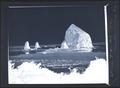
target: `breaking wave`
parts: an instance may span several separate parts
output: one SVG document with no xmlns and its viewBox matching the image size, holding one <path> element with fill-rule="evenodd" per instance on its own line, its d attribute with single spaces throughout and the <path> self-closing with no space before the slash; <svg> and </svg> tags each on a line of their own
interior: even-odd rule
<svg viewBox="0 0 120 88">
<path fill-rule="evenodd" d="M 8 68 L 9 73 L 8 74 L 9 84 L 64 84 L 68 83 L 67 84 L 71 83 L 75 84 L 80 83 L 78 84 L 93 83 L 108 83 L 108 72 L 107 63 L 106 65 L 107 61 L 104 59 L 96 59 L 91 61 L 89 66 L 86 70 L 86 71 L 82 73 L 83 74 L 78 73 L 76 68 L 73 69 L 70 74 L 59 73 L 59 74 L 52 71 L 46 68 L 42 68 L 40 63 L 38 64 L 33 63 L 35 62 L 25 62 L 21 64 L 21 65 L 14 69 L 14 64 L 10 61 L 8 62 L 9 70 Z"/>
</svg>

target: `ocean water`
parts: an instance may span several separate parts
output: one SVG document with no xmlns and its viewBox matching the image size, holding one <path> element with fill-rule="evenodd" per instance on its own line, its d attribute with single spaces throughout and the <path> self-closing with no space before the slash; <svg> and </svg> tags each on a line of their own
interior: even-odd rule
<svg viewBox="0 0 120 88">
<path fill-rule="evenodd" d="M 11 61 L 11 63 L 14 63 L 14 69 L 21 65 L 22 63 L 27 62 L 34 62 L 35 64 L 39 64 L 40 62 L 41 66 L 40 67 L 49 69 L 49 70 L 54 72 L 56 73 L 60 73 L 62 72 L 66 74 L 70 74 L 71 72 L 71 70 L 75 69 L 73 68 L 77 69 L 77 72 L 81 74 L 85 71 L 88 66 L 89 66 L 90 62 L 91 61 L 96 59 L 96 57 L 100 58 L 104 58 L 105 60 L 105 45 L 102 41 L 102 43 L 93 43 L 94 47 L 95 48 L 91 51 L 93 52 L 84 52 L 77 50 L 68 50 L 60 49 L 59 50 L 60 46 L 59 44 L 47 45 L 42 45 L 40 46 L 42 47 L 37 50 L 32 50 L 31 49 L 30 54 L 25 54 L 24 50 L 23 49 L 24 46 L 10 46 L 9 49 L 9 61 Z M 34 48 L 34 46 L 29 46 L 32 48 Z"/>
<path fill-rule="evenodd" d="M 79 72 L 78 73 L 76 68 L 75 68 L 72 70 L 71 71 L 69 74 L 65 74 L 64 72 L 60 73 L 57 73 L 50 70 L 46 68 L 42 68 L 40 63 L 38 64 L 37 64 L 33 62 L 24 62 L 16 68 L 12 67 L 14 66 L 14 63 L 11 63 L 11 61 L 8 62 L 9 69 L 8 70 L 9 74 L 8 72 L 8 83 L 11 84 L 98 84 L 100 83 L 109 84 L 108 73 L 108 67 L 106 63 L 108 62 L 105 59 L 101 58 L 97 58 L 94 60 L 90 61 L 90 64 L 86 70 L 81 74 Z"/>
<path fill-rule="evenodd" d="M 8 74 L 8 83 L 11 84 L 72 84 L 89 84 L 94 83 L 92 84 L 99 83 L 104 83 L 108 84 L 109 80 L 108 77 L 108 69 L 105 51 L 105 44 L 103 43 L 93 43 L 94 47 L 94 48 L 91 52 L 87 52 L 76 50 L 74 50 L 60 49 L 60 45 L 59 44 L 47 45 L 42 45 L 40 46 L 42 47 L 37 50 L 32 50 L 31 49 L 30 54 L 25 54 L 24 50 L 23 49 L 24 46 L 10 46 L 9 49 Z M 33 49 L 35 47 L 33 46 L 29 46 Z"/>
</svg>

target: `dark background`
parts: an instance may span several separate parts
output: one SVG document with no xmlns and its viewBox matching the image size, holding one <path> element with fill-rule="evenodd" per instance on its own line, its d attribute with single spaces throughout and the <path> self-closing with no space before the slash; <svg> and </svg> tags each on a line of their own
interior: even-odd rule
<svg viewBox="0 0 120 88">
<path fill-rule="evenodd" d="M 119 47 L 120 45 L 119 40 L 120 36 L 119 35 L 120 23 L 119 21 L 120 17 L 119 0 L 115 0 L 110 2 L 111 1 L 103 0 L 107 2 L 105 3 L 98 3 L 103 6 L 107 3 L 109 3 L 108 8 L 108 34 L 109 54 L 109 73 L 110 83 L 109 87 L 114 88 L 120 88 L 120 68 L 120 59 L 119 52 L 120 54 Z M 33 84 L 27 85 L 22 85 L 24 84 L 16 85 L 8 85 L 8 35 L 10 31 L 10 28 L 8 31 L 8 20 L 7 18 L 9 15 L 7 6 L 9 5 L 6 3 L 0 3 L 1 5 L 1 23 L 1 48 L 0 67 L 0 87 L 3 88 L 14 88 L 19 87 L 26 88 L 26 87 L 30 88 L 47 87 L 45 88 L 52 87 L 56 88 L 60 87 L 63 88 L 61 87 L 80 88 L 86 87 L 86 88 L 91 87 L 95 87 L 95 88 L 100 87 L 104 87 L 107 85 L 95 84 L 77 84 L 71 84 L 69 85 L 65 84 L 61 84 L 45 85 L 47 84 L 39 85 L 31 85 Z M 92 5 L 95 6 L 96 6 L 96 3 L 97 2 L 90 0 L 92 3 L 95 2 L 95 4 Z M 88 5 L 86 0 L 86 2 L 81 5 Z M 16 43 L 15 41 L 11 41 L 11 43 Z M 97 34 L 102 35 L 101 33 L 97 33 Z M 89 21 L 88 19 L 86 22 Z M 101 0 L 99 1 L 103 2 Z M 20 42 L 21 44 L 23 43 L 21 42 Z M 78 1 L 77 3 L 79 4 Z M 82 28 L 81 25 L 80 27 Z M 58 1 L 57 3 L 59 3 Z M 32 3 L 33 5 L 33 2 Z M 73 2 L 72 3 L 73 5 Z M 97 5 L 98 7 L 98 4 Z M 108 88 L 108 85 L 107 86 Z"/>
<path fill-rule="evenodd" d="M 5 14 L 7 19 L 6 20 L 6 24 L 4 24 L 8 27 L 6 27 L 9 33 L 9 44 L 12 45 L 24 45 L 25 41 L 29 41 L 32 46 L 37 40 L 40 44 L 62 44 L 60 43 L 64 40 L 65 32 L 70 25 L 73 24 L 74 24 L 90 34 L 91 37 L 93 42 L 103 42 L 105 41 L 105 37 L 104 18 L 104 10 L 103 5 L 100 5 L 100 4 L 96 6 L 90 5 L 90 3 L 87 4 L 82 6 L 71 7 L 67 6 L 63 7 L 46 7 L 40 8 L 42 7 L 32 8 L 6 8 L 6 10 Z M 20 2 L 20 6 L 25 4 L 23 3 L 25 2 L 21 3 Z M 16 5 L 15 3 L 13 6 Z M 40 6 L 39 4 L 36 5 Z M 51 4 L 50 6 L 52 6 Z"/>
</svg>

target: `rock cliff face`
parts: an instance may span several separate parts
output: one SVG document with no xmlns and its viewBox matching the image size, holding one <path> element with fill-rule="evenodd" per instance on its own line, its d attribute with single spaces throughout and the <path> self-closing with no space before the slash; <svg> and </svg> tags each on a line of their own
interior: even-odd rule
<svg viewBox="0 0 120 88">
<path fill-rule="evenodd" d="M 92 42 L 90 35 L 86 32 L 84 31 L 80 28 L 73 24 L 72 23 L 68 29 L 67 29 L 65 34 L 65 38 L 61 45 L 61 48 L 64 49 L 69 49 L 84 50 L 92 50 L 93 47 Z"/>
</svg>

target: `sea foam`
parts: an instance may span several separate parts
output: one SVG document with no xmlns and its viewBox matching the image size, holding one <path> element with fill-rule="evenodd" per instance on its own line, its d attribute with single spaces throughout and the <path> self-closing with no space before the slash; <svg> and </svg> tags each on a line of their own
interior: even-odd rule
<svg viewBox="0 0 120 88">
<path fill-rule="evenodd" d="M 107 61 L 104 59 L 98 59 L 91 61 L 89 66 L 83 74 L 78 73 L 77 70 L 78 69 L 73 69 L 70 74 L 58 73 L 56 73 L 46 68 L 42 68 L 39 66 L 41 66 L 40 62 L 39 64 L 35 64 L 34 62 L 25 62 L 21 64 L 21 65 L 14 69 L 14 64 L 9 61 L 8 64 L 9 67 L 8 72 L 8 78 L 9 84 L 72 84 L 70 83 L 75 84 L 81 84 L 98 83 L 107 83 L 108 81 L 107 65 Z"/>
</svg>

